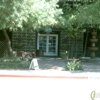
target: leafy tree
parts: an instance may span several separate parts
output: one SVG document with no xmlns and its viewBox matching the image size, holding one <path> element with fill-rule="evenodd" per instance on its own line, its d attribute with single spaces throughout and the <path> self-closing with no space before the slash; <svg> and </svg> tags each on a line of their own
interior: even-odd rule
<svg viewBox="0 0 100 100">
<path fill-rule="evenodd" d="M 65 3 L 65 1 L 62 5 L 63 10 L 64 14 L 65 21 L 64 24 L 65 24 L 64 28 L 68 35 L 74 37 L 85 32 L 87 32 L 85 31 L 89 28 L 90 29 L 100 29 L 100 6 L 99 8 L 100 4 L 100 0 L 77 0 L 77 3 L 76 0 L 74 1 L 76 2 L 74 2 L 70 4 L 71 3 Z M 85 44 L 84 51 L 84 56 L 85 54 L 86 46 L 86 42 Z M 87 42 L 87 41 L 88 40 L 84 41 Z M 81 2 L 78 2 L 79 1 Z"/>
<path fill-rule="evenodd" d="M 88 5 L 84 5 L 84 7 L 80 7 L 77 13 L 76 18 L 77 23 L 81 23 L 80 26 L 87 25 L 88 25 L 93 28 L 96 27 L 98 27 L 99 29 L 100 25 L 100 6 L 99 8 L 100 4 L 100 0 L 95 0 L 94 2 Z M 82 18 L 79 18 L 80 17 Z"/>
<path fill-rule="evenodd" d="M 45 27 L 54 26 L 61 27 L 65 29 L 71 33 L 76 33 L 76 34 L 83 30 L 87 27 L 96 27 L 100 28 L 100 9 L 99 4 L 100 6 L 100 0 L 88 0 L 92 2 L 87 2 L 87 0 L 81 0 L 81 2 L 79 3 L 75 2 L 71 4 L 67 3 L 66 4 L 66 0 L 45 0 L 0 0 L 0 30 L 2 30 L 6 38 L 10 54 L 12 51 L 12 49 L 10 45 L 10 40 L 7 34 L 6 29 L 14 30 L 19 29 L 25 30 L 27 28 L 37 29 Z M 63 2 L 61 4 L 61 6 L 59 2 Z M 78 1 L 80 0 L 76 0 Z M 60 9 L 59 7 L 60 5 Z"/>
<path fill-rule="evenodd" d="M 77 3 L 73 3 L 73 5 L 67 4 L 67 6 L 65 5 L 63 9 L 64 9 L 64 16 L 66 20 L 65 25 L 66 23 L 65 27 L 68 31 L 73 32 L 74 30 L 74 34 L 76 31 L 76 33 L 80 33 L 79 31 L 85 30 L 87 26 L 88 27 L 95 28 L 100 28 L 100 6 L 99 8 L 100 4 L 100 0 L 91 0 L 91 2 L 85 2 Z"/>
<path fill-rule="evenodd" d="M 6 44 L 8 44 L 9 52 L 12 53 L 12 49 L 10 45 L 10 40 L 7 34 L 6 29 L 15 30 L 19 28 L 19 29 L 23 29 L 24 31 L 24 27 L 36 29 L 38 29 L 42 27 L 47 27 L 55 25 L 58 25 L 58 22 L 62 20 L 63 20 L 62 16 L 61 16 L 63 13 L 61 9 L 59 9 L 58 3 L 57 5 L 58 0 L 0 0 L 0 30 L 2 30 L 6 39 L 8 43 Z"/>
</svg>

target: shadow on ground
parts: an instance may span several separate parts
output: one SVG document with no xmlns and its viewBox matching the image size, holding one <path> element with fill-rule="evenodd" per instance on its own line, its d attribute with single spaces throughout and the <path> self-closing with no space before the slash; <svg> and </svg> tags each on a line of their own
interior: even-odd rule
<svg viewBox="0 0 100 100">
<path fill-rule="evenodd" d="M 41 70 L 64 70 L 64 67 L 68 61 L 67 59 L 57 58 L 42 57 L 41 57 L 39 57 L 38 59 L 37 57 L 40 69 Z M 100 60 L 96 61 L 82 61 L 81 64 L 82 65 L 85 72 L 95 72 L 93 71 L 98 72 L 100 72 Z"/>
<path fill-rule="evenodd" d="M 40 57 L 36 59 L 38 59 L 39 66 L 41 70 L 63 70 L 64 66 L 65 66 L 65 64 L 61 58 L 52 58 L 44 57 Z"/>
</svg>

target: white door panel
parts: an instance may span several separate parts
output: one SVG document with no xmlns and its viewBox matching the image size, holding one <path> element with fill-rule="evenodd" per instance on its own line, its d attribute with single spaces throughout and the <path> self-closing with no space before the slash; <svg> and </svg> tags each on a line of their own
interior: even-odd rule
<svg viewBox="0 0 100 100">
<path fill-rule="evenodd" d="M 42 35 L 38 35 L 38 42 L 37 49 L 42 49 L 44 51 L 44 55 L 47 56 L 57 56 L 58 50 L 57 51 L 58 45 L 58 35 L 56 35 L 52 34 L 54 35 L 49 34 L 51 35 L 44 34 L 40 34 Z"/>
</svg>

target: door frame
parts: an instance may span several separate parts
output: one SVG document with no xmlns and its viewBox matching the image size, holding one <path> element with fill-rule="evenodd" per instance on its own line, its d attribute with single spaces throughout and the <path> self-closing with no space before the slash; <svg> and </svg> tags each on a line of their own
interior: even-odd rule
<svg viewBox="0 0 100 100">
<path fill-rule="evenodd" d="M 37 39 L 37 50 L 39 50 L 39 36 L 47 36 L 47 38 L 50 36 L 56 36 L 56 54 L 48 54 L 43 56 L 58 56 L 58 34 L 38 34 Z"/>
</svg>

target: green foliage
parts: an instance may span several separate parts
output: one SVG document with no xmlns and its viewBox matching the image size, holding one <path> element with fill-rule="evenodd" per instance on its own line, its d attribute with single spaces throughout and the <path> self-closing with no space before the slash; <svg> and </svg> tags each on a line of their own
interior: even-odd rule
<svg viewBox="0 0 100 100">
<path fill-rule="evenodd" d="M 73 71 L 74 70 L 83 70 L 82 66 L 80 65 L 80 61 L 78 61 L 75 59 L 73 59 L 73 60 L 67 63 L 65 67 L 65 70 Z"/>
<path fill-rule="evenodd" d="M 30 28 L 37 29 L 41 27 L 47 27 L 55 25 L 57 25 L 60 20 L 62 20 L 62 16 L 61 16 L 63 13 L 61 9 L 59 8 L 58 3 L 57 5 L 58 0 L 0 0 L 0 29 L 14 29 L 19 28 L 23 29 L 23 26 L 27 28 Z"/>
<path fill-rule="evenodd" d="M 0 58 L 0 62 L 4 63 L 9 62 L 21 62 L 22 60 L 18 57 L 2 57 L 4 58 Z"/>
<path fill-rule="evenodd" d="M 70 34 L 68 35 L 77 36 L 79 34 L 84 32 L 85 30 L 86 32 L 86 27 L 93 28 L 100 28 L 100 6 L 99 8 L 100 4 L 100 0 L 91 0 L 93 1 L 89 3 L 87 2 L 82 2 L 82 0 L 81 1 L 81 3 L 73 3 L 72 7 L 71 4 L 68 4 L 63 7 L 64 11 L 63 9 L 64 13 L 64 18 L 66 19 L 65 22 L 65 27 L 64 27 L 67 32 L 68 33 Z"/>
<path fill-rule="evenodd" d="M 81 0 L 81 3 L 77 3 L 69 4 L 71 3 L 66 3 L 66 1 L 64 1 L 60 0 L 61 4 L 60 6 L 59 0 L 0 0 L 0 30 L 5 29 L 15 29 L 19 28 L 24 30 L 28 28 L 34 29 L 47 28 L 52 26 L 61 27 L 68 31 L 66 32 L 72 35 L 78 35 L 78 33 L 82 33 L 85 31 L 86 27 L 96 27 L 100 28 L 100 0 L 92 0 L 92 2 L 88 3 L 87 1 L 89 0 Z"/>
<path fill-rule="evenodd" d="M 90 4 L 82 6 L 80 6 L 77 12 L 75 17 L 76 19 L 77 24 L 81 26 L 86 25 L 90 26 L 91 27 L 97 27 L 98 26 L 99 28 L 100 24 L 100 18 L 99 20 L 100 14 L 100 6 L 99 8 L 100 4 L 100 0 L 95 0 L 97 1 Z"/>
<path fill-rule="evenodd" d="M 68 56 L 69 54 L 69 52 L 67 51 L 61 51 L 60 53 L 61 55 L 65 55 Z"/>
<path fill-rule="evenodd" d="M 18 57 L 7 57 L 9 58 L 5 57 L 7 58 L 3 57 L 5 58 L 0 58 L 0 69 L 25 69 L 29 67 L 30 63 L 29 61 L 24 61 L 22 60 Z"/>
</svg>

